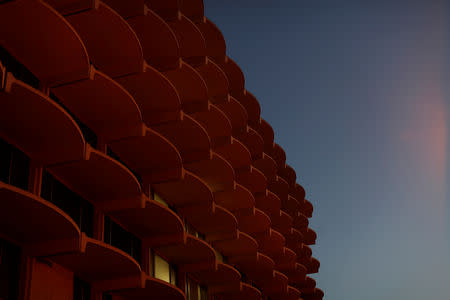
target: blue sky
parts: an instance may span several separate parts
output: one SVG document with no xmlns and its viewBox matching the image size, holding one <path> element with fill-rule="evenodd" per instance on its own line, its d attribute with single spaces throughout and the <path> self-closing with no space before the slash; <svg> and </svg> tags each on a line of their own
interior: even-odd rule
<svg viewBox="0 0 450 300">
<path fill-rule="evenodd" d="M 450 112 L 449 7 L 446 1 L 386 1 L 282 0 L 278 1 L 256 0 L 227 1 L 205 0 L 205 13 L 223 32 L 227 45 L 227 54 L 241 66 L 246 79 L 246 88 L 259 99 L 263 116 L 273 127 L 276 141 L 286 150 L 288 163 L 296 169 L 298 181 L 307 189 L 307 196 L 316 208 L 310 225 L 318 234 L 317 245 L 313 246 L 313 255 L 321 261 L 320 273 L 313 276 L 328 300 L 417 299 L 449 300 L 450 295 L 450 239 L 448 170 L 450 165 L 448 118 Z"/>
</svg>

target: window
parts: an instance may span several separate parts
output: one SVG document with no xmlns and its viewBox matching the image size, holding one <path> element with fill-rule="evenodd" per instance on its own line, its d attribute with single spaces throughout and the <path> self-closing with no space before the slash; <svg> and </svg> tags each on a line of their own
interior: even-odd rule
<svg viewBox="0 0 450 300">
<path fill-rule="evenodd" d="M 73 299 L 74 300 L 90 300 L 91 287 L 90 287 L 89 283 L 86 282 L 82 280 L 75 276 L 74 279 Z"/>
<path fill-rule="evenodd" d="M 30 160 L 23 152 L 11 145 L 5 141 L 0 139 L 0 180 L 5 183 L 13 185 L 20 188 L 24 190 L 28 190 L 29 168 Z"/>
<path fill-rule="evenodd" d="M 5 240 L 0 239 L 0 299 L 13 300 L 18 299 L 20 272 L 21 253 L 20 248 L 12 244 Z"/>
<path fill-rule="evenodd" d="M 177 273 L 175 267 L 172 265 L 167 261 L 152 251 L 152 276 L 156 278 L 172 284 L 176 286 L 176 277 Z"/>
<path fill-rule="evenodd" d="M 141 262 L 141 240 L 137 237 L 131 233 L 127 231 L 109 217 L 105 215 L 104 222 L 104 241 L 109 244 L 113 246 L 118 248 L 127 253 L 132 257 L 140 264 Z"/>
<path fill-rule="evenodd" d="M 186 232 L 196 237 L 205 241 L 206 240 L 206 236 L 205 235 L 200 233 L 193 228 L 192 225 L 191 225 L 185 220 L 184 224 L 185 226 Z"/>
<path fill-rule="evenodd" d="M 94 209 L 91 203 L 87 201 L 80 196 L 69 189 L 48 172 L 44 170 L 42 176 L 41 197 L 54 204 L 60 208 L 70 216 L 76 223 L 79 227 L 81 231 L 85 232 L 87 235 L 92 237 L 93 233 L 93 227 Z"/>
<path fill-rule="evenodd" d="M 224 256 L 219 252 L 215 249 L 214 249 L 216 257 L 217 260 L 222 263 L 226 262 L 226 260 Z"/>
</svg>

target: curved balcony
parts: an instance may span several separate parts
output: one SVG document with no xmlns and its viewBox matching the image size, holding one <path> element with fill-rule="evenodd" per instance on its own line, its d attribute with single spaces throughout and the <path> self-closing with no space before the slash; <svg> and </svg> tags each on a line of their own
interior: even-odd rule
<svg viewBox="0 0 450 300">
<path fill-rule="evenodd" d="M 187 113 L 191 113 L 199 111 L 203 111 L 208 109 L 208 90 L 205 82 L 200 74 L 195 69 L 182 60 L 180 64 L 176 69 L 167 70 L 163 72 L 163 75 L 168 78 L 176 89 L 179 95 L 183 111 Z"/>
<path fill-rule="evenodd" d="M 308 274 L 318 273 L 319 272 L 320 264 L 319 260 L 315 259 L 317 258 L 312 257 L 310 260 L 310 262 L 307 267 L 307 270 Z"/>
<path fill-rule="evenodd" d="M 262 137 L 264 141 L 264 150 L 265 152 L 269 152 L 273 147 L 274 141 L 274 133 L 273 129 L 270 124 L 266 121 L 260 117 L 259 122 L 251 125 Z"/>
<path fill-rule="evenodd" d="M 209 159 L 189 163 L 185 163 L 185 168 L 196 175 L 204 180 L 208 185 L 212 192 L 216 192 L 220 191 L 233 189 L 235 176 L 234 171 L 231 165 L 223 158 L 219 155 L 211 151 L 211 155 Z"/>
<path fill-rule="evenodd" d="M 302 211 L 305 216 L 309 218 L 312 217 L 313 211 L 313 207 L 312 203 L 305 199 L 303 203 L 302 204 Z"/>
<path fill-rule="evenodd" d="M 288 270 L 294 268 L 297 260 L 297 254 L 293 251 L 287 247 L 283 247 L 282 250 L 277 253 L 275 253 L 270 255 L 271 257 L 275 262 L 276 263 L 275 268 L 276 269 L 284 273 L 284 270 Z"/>
<path fill-rule="evenodd" d="M 282 178 L 280 176 L 276 176 L 275 180 L 268 182 L 268 189 L 274 193 L 280 198 L 281 202 L 281 207 L 284 208 L 286 207 L 286 203 L 288 200 L 289 186 L 287 182 Z"/>
<path fill-rule="evenodd" d="M 272 149 L 268 154 L 277 162 L 278 168 L 283 168 L 281 167 L 285 166 L 286 160 L 286 154 L 284 150 L 281 146 L 276 143 L 275 142 Z M 298 199 L 300 198 L 295 197 Z"/>
<path fill-rule="evenodd" d="M 143 126 L 141 135 L 114 141 L 109 144 L 115 153 L 132 169 L 141 176 L 144 182 L 154 183 L 172 180 L 180 180 L 182 171 L 182 162 L 180 154 L 173 144 L 160 134 L 147 127 Z"/>
<path fill-rule="evenodd" d="M 299 231 L 303 231 L 308 227 L 309 223 L 308 218 L 299 212 L 293 219 L 293 227 L 299 230 Z"/>
<path fill-rule="evenodd" d="M 229 258 L 237 256 L 251 256 L 256 255 L 257 251 L 258 245 L 255 239 L 241 231 L 237 231 L 237 239 L 224 240 L 213 242 L 213 247 L 221 252 L 224 255 Z"/>
<path fill-rule="evenodd" d="M 282 273 L 277 271 L 273 271 L 272 278 L 268 280 L 266 279 L 265 279 L 261 281 L 256 281 L 257 285 L 262 287 L 264 294 L 271 295 L 269 296 L 280 294 L 286 294 L 287 292 L 288 280 L 287 276 Z"/>
<path fill-rule="evenodd" d="M 112 211 L 109 214 L 113 216 L 130 231 L 142 239 L 145 244 L 151 247 L 161 246 L 171 244 L 183 243 L 185 239 L 184 227 L 183 222 L 178 215 L 169 208 L 153 200 L 146 199 L 143 206 L 130 207 Z"/>
<path fill-rule="evenodd" d="M 292 286 L 287 286 L 287 290 L 283 293 L 275 294 L 271 295 L 271 299 L 278 300 L 293 300 L 304 299 L 302 298 L 301 297 L 301 292 L 297 289 Z"/>
<path fill-rule="evenodd" d="M 281 210 L 278 214 L 272 215 L 271 214 L 272 227 L 276 230 L 284 235 L 289 234 L 293 225 L 293 219 L 290 215 L 285 212 Z"/>
<path fill-rule="evenodd" d="M 243 73 L 239 66 L 230 58 L 227 55 L 223 61 L 215 61 L 217 64 L 224 72 L 227 76 L 229 84 L 229 89 L 230 93 L 233 97 L 237 97 L 243 94 L 245 94 L 244 90 L 245 80 Z M 239 101 L 239 98 L 236 99 Z"/>
<path fill-rule="evenodd" d="M 139 300 L 143 299 L 154 300 L 164 299 L 171 300 L 186 300 L 185 295 L 183 291 L 177 287 L 171 284 L 159 279 L 148 276 L 145 276 L 145 282 L 141 288 L 117 290 L 109 293 L 115 296 L 117 296 L 124 300 Z"/>
<path fill-rule="evenodd" d="M 177 181 L 173 181 L 154 184 L 153 187 L 156 193 L 162 197 L 168 203 L 178 208 L 196 207 L 197 206 L 212 207 L 213 199 L 213 194 L 206 183 L 202 179 L 188 171 L 183 169 L 181 178 Z"/>
<path fill-rule="evenodd" d="M 187 234 L 185 242 L 156 248 L 157 252 L 164 256 L 169 261 L 173 264 L 176 264 L 179 270 L 183 272 L 191 272 L 203 270 L 214 270 L 216 258 L 214 249 L 209 244 L 194 236 Z"/>
<path fill-rule="evenodd" d="M 206 55 L 216 61 L 223 61 L 226 56 L 226 45 L 225 40 L 222 33 L 215 24 L 205 17 L 204 17 L 195 24 L 201 32 L 204 38 L 206 46 Z"/>
<path fill-rule="evenodd" d="M 178 0 L 169 0 L 165 1 L 155 0 L 144 0 L 147 5 L 161 17 L 165 20 L 172 20 L 177 18 L 180 7 L 180 1 Z"/>
<path fill-rule="evenodd" d="M 316 281 L 312 278 L 308 276 L 306 276 L 306 280 L 301 283 L 293 285 L 303 294 L 301 295 L 314 294 L 316 285 Z"/>
<path fill-rule="evenodd" d="M 244 232 L 253 236 L 258 234 L 263 233 L 269 230 L 271 223 L 270 217 L 260 210 L 255 207 L 250 215 L 245 211 L 236 212 L 235 216 L 236 215 L 238 220 L 239 228 Z"/>
<path fill-rule="evenodd" d="M 249 170 L 252 162 L 250 153 L 248 149 L 238 140 L 232 137 L 231 139 L 231 143 L 217 148 L 215 148 L 215 152 L 219 154 L 231 164 L 234 170 Z"/>
<path fill-rule="evenodd" d="M 304 282 L 306 279 L 306 274 L 307 270 L 306 269 L 303 265 L 299 263 L 295 263 L 294 267 L 289 269 L 283 270 L 283 272 L 289 279 L 289 283 L 292 284 L 298 284 Z"/>
<path fill-rule="evenodd" d="M 258 242 L 259 246 L 259 251 L 269 256 L 278 253 L 282 250 L 285 245 L 285 240 L 284 236 L 280 233 L 270 228 L 268 232 L 260 234 L 252 235 Z"/>
<path fill-rule="evenodd" d="M 311 293 L 302 293 L 302 298 L 305 300 L 322 300 L 324 295 L 324 292 L 321 290 L 317 288 L 314 288 L 314 291 Z"/>
<path fill-rule="evenodd" d="M 247 189 L 239 184 L 235 183 L 233 190 L 225 190 L 214 193 L 215 202 L 221 206 L 233 212 L 239 210 L 249 210 L 253 208 L 255 203 L 255 200 L 251 192 Z"/>
<path fill-rule="evenodd" d="M 279 212 L 281 208 L 281 201 L 277 195 L 270 191 L 266 189 L 266 190 L 262 195 L 258 195 L 256 198 L 256 207 L 260 209 L 270 216 Z"/>
<path fill-rule="evenodd" d="M 228 99 L 229 85 L 227 77 L 225 73 L 210 59 L 206 58 L 206 62 L 200 65 L 195 68 L 202 77 L 205 82 L 208 89 L 208 95 L 211 102 L 215 104 L 227 101 Z"/>
<path fill-rule="evenodd" d="M 285 164 L 285 166 L 281 168 L 278 169 L 278 175 L 287 181 L 290 187 L 295 186 L 296 182 L 296 173 L 294 169 L 290 166 L 287 164 Z"/>
<path fill-rule="evenodd" d="M 61 14 L 64 15 L 75 13 L 83 10 L 87 10 L 91 8 L 94 4 L 94 1 L 88 0 L 79 0 L 75 1 L 71 0 L 47 0 L 46 2 L 49 4 L 56 10 Z"/>
<path fill-rule="evenodd" d="M 147 126 L 151 126 L 174 121 L 179 121 L 182 119 L 180 98 L 177 91 L 172 83 L 161 73 L 154 68 L 145 63 L 140 72 L 134 73 L 114 79 L 120 84 L 131 94 L 138 105 L 142 114 L 143 119 Z"/>
<path fill-rule="evenodd" d="M 206 239 L 209 241 L 214 241 L 237 238 L 237 221 L 235 216 L 228 210 L 213 203 L 212 209 L 205 207 L 200 207 L 187 211 L 181 212 L 190 224 L 198 231 L 206 235 Z"/>
<path fill-rule="evenodd" d="M 92 284 L 101 291 L 108 290 L 128 288 L 140 288 L 143 284 L 141 268 L 137 262 L 129 255 L 121 250 L 103 242 L 87 237 L 83 234 L 78 250 L 74 252 L 51 256 L 51 260 L 74 272 L 75 275 Z"/>
<path fill-rule="evenodd" d="M 91 9 L 74 14 L 67 15 L 66 18 L 79 34 L 85 44 L 93 64 L 102 71 L 112 77 L 122 76 L 128 74 L 140 72 L 143 66 L 143 52 L 138 38 L 135 33 L 125 20 L 116 12 L 111 8 L 99 0 Z"/>
<path fill-rule="evenodd" d="M 76 123 L 67 112 L 45 95 L 13 77 L 11 73 L 8 73 L 4 90 L 0 92 L 0 98 L 2 101 L 2 107 L 0 111 L 0 135 L 9 142 L 21 148 L 28 156 L 44 165 L 54 164 L 63 162 L 83 159 L 85 154 L 85 142 L 82 134 Z"/>
<path fill-rule="evenodd" d="M 290 190 L 289 193 L 301 203 L 305 198 L 306 193 L 305 190 L 300 184 L 296 183 L 294 184 L 296 185 L 290 186 Z"/>
<path fill-rule="evenodd" d="M 276 179 L 277 173 L 277 165 L 275 161 L 268 155 L 265 153 L 263 153 L 261 158 L 253 162 L 253 166 L 255 167 L 263 173 L 269 182 L 270 182 Z"/>
<path fill-rule="evenodd" d="M 256 196 L 265 193 L 266 188 L 267 186 L 267 182 L 266 178 L 262 172 L 252 166 L 251 165 L 249 170 L 239 170 L 236 174 L 236 181 L 245 187 L 252 192 L 254 196 Z"/>
<path fill-rule="evenodd" d="M 141 206 L 144 201 L 141 190 L 140 184 L 136 178 L 127 168 L 117 161 L 87 145 L 85 159 L 60 164 L 46 168 L 54 175 L 64 182 L 70 184 L 71 188 L 85 198 L 90 200 L 103 209 L 107 210 L 111 209 L 128 207 L 128 205 L 136 205 Z M 116 188 L 120 185 L 120 189 Z"/>
<path fill-rule="evenodd" d="M 103 0 L 104 4 L 105 3 L 112 8 L 118 13 L 125 19 L 127 19 L 138 15 L 142 15 L 144 10 L 144 0 L 137 0 L 129 1 L 125 2 L 120 0 Z M 60 1 L 58 0 L 51 0 L 54 1 Z M 91 1 L 89 0 L 83 0 L 86 1 Z M 70 1 L 72 0 L 68 0 L 66 1 Z"/>
<path fill-rule="evenodd" d="M 181 117 L 180 121 L 161 124 L 153 127 L 153 129 L 161 134 L 174 144 L 180 153 L 184 164 L 198 161 L 209 160 L 211 159 L 211 140 L 206 130 L 200 123 L 190 116 L 181 112 Z"/>
<path fill-rule="evenodd" d="M 210 138 L 212 147 L 215 148 L 230 144 L 232 139 L 232 127 L 230 122 L 225 114 L 215 106 L 212 104 L 208 104 L 208 109 L 204 111 L 197 112 L 189 114 L 204 127 L 208 134 Z"/>
<path fill-rule="evenodd" d="M 238 135 L 245 131 L 247 126 L 248 118 L 247 112 L 243 106 L 236 99 L 231 96 L 228 96 L 229 101 L 220 102 L 215 105 L 227 116 L 231 123 L 233 132 L 233 135 Z"/>
<path fill-rule="evenodd" d="M 181 57 L 180 47 L 176 35 L 168 24 L 152 10 L 145 6 L 139 15 L 134 15 L 127 19 L 128 23 L 135 32 L 139 39 L 143 50 L 144 59 L 151 65 L 160 71 L 177 68 Z M 123 4 L 115 4 L 114 9 L 117 5 L 124 6 L 128 6 Z M 116 1 L 115 2 L 123 3 L 123 1 Z"/>
<path fill-rule="evenodd" d="M 0 44 L 16 58 L 38 78 L 43 86 L 52 86 L 87 78 L 89 73 L 89 58 L 84 45 L 77 33 L 63 17 L 47 4 L 41 1 L 33 1 L 19 0 L 2 4 L 0 12 Z"/>
<path fill-rule="evenodd" d="M 180 9 L 182 13 L 186 15 L 188 17 L 195 22 L 196 22 L 202 19 L 204 15 L 204 9 L 203 0 L 187 0 L 183 1 Z"/>
<path fill-rule="evenodd" d="M 314 245 L 316 241 L 317 235 L 313 229 L 307 228 L 306 232 L 302 232 L 304 239 L 304 243 L 307 245 Z"/>
<path fill-rule="evenodd" d="M 260 281 L 268 280 L 272 279 L 275 262 L 271 258 L 259 252 L 255 255 L 250 256 L 234 257 L 229 259 L 230 263 L 237 266 L 241 272 L 246 273 L 247 277 L 255 281 L 257 280 Z"/>
<path fill-rule="evenodd" d="M 216 267 L 212 270 L 206 270 L 194 272 L 189 273 L 199 282 L 200 285 L 207 285 L 210 289 L 219 286 L 232 286 L 239 283 L 241 279 L 241 274 L 236 269 L 231 266 L 227 264 L 216 261 Z"/>
<path fill-rule="evenodd" d="M 212 292 L 215 298 L 219 300 L 225 300 L 229 299 L 238 300 L 260 300 L 262 296 L 260 291 L 256 288 L 249 284 L 241 282 L 234 288 L 230 288 L 226 287 L 221 289 L 220 290 L 216 288 Z"/>
<path fill-rule="evenodd" d="M 28 255 L 44 256 L 76 250 L 80 241 L 81 234 L 79 229 L 75 222 L 63 211 L 51 203 L 31 193 L 10 185 L 4 183 L 0 181 L 0 234 L 18 243 Z"/>
<path fill-rule="evenodd" d="M 301 246 L 302 240 L 303 242 L 303 237 L 300 231 L 294 228 L 291 228 L 290 232 L 286 234 L 284 234 L 286 241 L 286 245 L 291 249 L 295 250 L 297 246 L 298 247 Z"/>
<path fill-rule="evenodd" d="M 290 195 L 288 195 L 287 199 L 288 200 L 283 203 L 282 204 L 283 209 L 292 217 L 295 218 L 300 212 L 302 208 L 301 204 L 293 197 Z"/>
<path fill-rule="evenodd" d="M 205 41 L 200 31 L 194 23 L 188 18 L 182 14 L 178 12 L 177 18 L 168 20 L 167 18 L 166 21 L 176 35 L 180 49 L 181 57 L 190 63 L 196 65 L 204 63 L 206 56 L 206 46 Z"/>
<path fill-rule="evenodd" d="M 247 147 L 251 154 L 253 160 L 256 160 L 262 157 L 263 152 L 264 148 L 264 143 L 262 138 L 255 130 L 248 126 L 247 125 L 246 129 L 239 134 L 234 136 L 240 141 Z"/>
<path fill-rule="evenodd" d="M 91 67 L 89 78 L 81 80 L 65 85 L 61 85 L 51 89 L 61 102 L 85 124 L 106 142 L 138 134 L 142 123 L 142 117 L 138 106 L 131 95 L 120 85 L 109 77 Z"/>
<path fill-rule="evenodd" d="M 243 94 L 242 95 L 236 96 L 236 98 L 246 110 L 248 115 L 248 123 L 252 125 L 256 125 L 259 123 L 260 119 L 261 110 L 259 102 L 253 94 L 246 90 L 245 90 Z"/>
</svg>

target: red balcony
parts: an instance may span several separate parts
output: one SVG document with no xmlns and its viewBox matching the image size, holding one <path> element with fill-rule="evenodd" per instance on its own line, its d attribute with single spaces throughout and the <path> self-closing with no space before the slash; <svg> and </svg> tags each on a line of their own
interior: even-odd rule
<svg viewBox="0 0 450 300">
<path fill-rule="evenodd" d="M 280 211 L 281 207 L 281 202 L 278 196 L 276 195 L 272 192 L 266 189 L 265 193 L 256 197 L 256 207 L 264 211 L 267 215 L 271 215 L 276 214 Z"/>
<path fill-rule="evenodd" d="M 183 222 L 177 214 L 167 207 L 153 200 L 146 199 L 142 206 L 134 206 L 123 207 L 118 210 L 112 210 L 109 214 L 113 216 L 130 231 L 142 239 L 145 244 L 151 247 L 160 246 L 170 244 L 184 243 L 185 238 L 185 234 Z"/>
<path fill-rule="evenodd" d="M 246 211 L 235 212 L 235 214 L 238 220 L 239 229 L 248 234 L 255 236 L 262 234 L 269 231 L 271 223 L 269 216 L 259 209 L 255 208 L 250 214 Z"/>
<path fill-rule="evenodd" d="M 278 168 L 282 168 L 285 164 L 286 160 L 286 154 L 283 148 L 279 145 L 275 143 L 274 143 L 273 147 L 270 153 L 267 153 L 277 162 Z"/>
<path fill-rule="evenodd" d="M 180 1 L 178 0 L 172 0 L 162 1 L 164 2 L 157 0 L 144 0 L 147 5 L 152 8 L 152 10 L 156 12 L 159 16 L 165 20 L 170 20 L 175 19 L 178 17 L 178 13 L 180 8 Z"/>
<path fill-rule="evenodd" d="M 112 149 L 128 166 L 141 176 L 144 181 L 149 183 L 162 182 L 170 180 L 177 180 L 181 178 L 182 170 L 182 162 L 180 154 L 175 146 L 168 140 L 160 134 L 149 128 L 144 126 L 141 135 L 118 140 L 110 143 Z"/>
<path fill-rule="evenodd" d="M 241 282 L 234 288 L 222 288 L 222 290 L 217 288 L 212 290 L 212 294 L 213 292 L 215 298 L 219 300 L 225 300 L 229 299 L 238 300 L 260 300 L 262 296 L 260 291 L 256 288 L 249 284 Z M 225 292 L 221 291 L 225 289 Z"/>
<path fill-rule="evenodd" d="M 236 99 L 231 96 L 228 96 L 228 101 L 221 102 L 216 104 L 219 109 L 226 114 L 232 125 L 233 135 L 238 135 L 246 130 L 248 119 L 247 111 L 245 109 Z"/>
<path fill-rule="evenodd" d="M 131 288 L 139 288 L 143 286 L 142 273 L 140 266 L 132 257 L 121 250 L 103 242 L 87 237 L 83 233 L 79 248 L 75 252 L 68 253 L 52 256 L 51 260 L 73 271 L 77 276 L 90 283 L 97 289 L 102 291 L 107 290 Z"/>
<path fill-rule="evenodd" d="M 293 267 L 291 268 L 285 269 L 282 271 L 289 279 L 289 283 L 292 284 L 299 284 L 305 281 L 306 279 L 306 274 L 307 270 L 306 269 L 303 265 L 299 263 L 295 263 Z"/>
<path fill-rule="evenodd" d="M 215 152 L 220 155 L 230 163 L 235 171 L 246 170 L 250 170 L 251 160 L 251 155 L 248 149 L 238 140 L 232 137 L 231 139 L 231 143 L 222 146 L 217 148 L 215 148 Z"/>
<path fill-rule="evenodd" d="M 287 182 L 282 178 L 278 176 L 276 176 L 275 180 L 268 182 L 268 189 L 277 195 L 280 199 L 282 208 L 286 208 L 286 203 L 288 200 L 289 186 Z"/>
<path fill-rule="evenodd" d="M 35 75 L 41 82 L 42 86 L 51 86 L 88 78 L 89 70 L 89 58 L 85 48 L 77 33 L 67 21 L 47 4 L 41 1 L 18 0 L 2 4 L 0 12 L 0 37 L 2 46 Z"/>
<path fill-rule="evenodd" d="M 254 281 L 258 281 L 271 280 L 273 276 L 273 272 L 275 263 L 271 258 L 263 254 L 258 252 L 255 257 L 254 255 L 250 256 L 234 257 L 229 259 L 230 263 L 237 266 L 239 270 L 246 274 L 248 278 Z"/>
<path fill-rule="evenodd" d="M 58 105 L 44 94 L 32 88 L 26 84 L 14 78 L 11 73 L 8 73 L 4 90 L 0 92 L 0 98 L 2 101 L 2 108 L 0 111 L 0 120 L 1 136 L 9 142 L 20 147 L 28 156 L 44 165 L 52 164 L 83 159 L 85 155 L 85 142 L 82 133 L 73 119 Z M 8 2 L 5 6 L 10 6 Z M 17 1 L 19 4 L 23 1 Z M 11 2 L 12 5 L 17 2 Z"/>
<path fill-rule="evenodd" d="M 237 256 L 252 256 L 256 255 L 258 246 L 257 241 L 253 238 L 243 232 L 238 231 L 237 238 L 233 239 L 217 241 L 213 243 L 214 248 L 227 257 L 230 258 Z"/>
<path fill-rule="evenodd" d="M 221 191 L 214 193 L 215 202 L 219 205 L 233 212 L 239 210 L 244 210 L 251 211 L 255 204 L 255 200 L 251 192 L 247 189 L 239 184 L 235 183 L 234 188 L 232 189 Z"/>
<path fill-rule="evenodd" d="M 269 182 L 270 182 L 276 179 L 277 173 L 277 165 L 275 161 L 270 156 L 265 153 L 263 153 L 262 158 L 259 159 L 253 162 L 253 166 L 255 167 L 263 173 Z"/>
<path fill-rule="evenodd" d="M 293 218 L 285 212 L 281 210 L 276 214 L 271 215 L 272 227 L 276 230 L 284 235 L 286 235 L 290 233 L 293 225 Z"/>
<path fill-rule="evenodd" d="M 247 112 L 248 116 L 248 123 L 253 125 L 258 123 L 260 119 L 260 115 L 261 111 L 260 105 L 258 101 L 253 94 L 246 90 L 245 90 L 243 94 L 240 94 L 234 97 L 244 106 Z"/>
<path fill-rule="evenodd" d="M 215 61 L 222 70 L 224 71 L 228 78 L 230 94 L 234 97 L 244 94 L 244 89 L 245 81 L 243 73 L 239 66 L 230 58 L 228 56 L 223 60 L 217 60 Z"/>
<path fill-rule="evenodd" d="M 264 119 L 260 118 L 258 122 L 252 122 L 251 125 L 262 137 L 264 141 L 264 151 L 266 152 L 270 152 L 273 147 L 274 141 L 274 133 L 273 129 L 270 124 L 266 121 Z"/>
<path fill-rule="evenodd" d="M 81 235 L 79 228 L 70 216 L 51 203 L 31 193 L 4 183 L 0 181 L 0 235 L 18 243 L 28 255 L 43 256 L 74 251 L 80 243 Z"/>
<path fill-rule="evenodd" d="M 272 229 L 269 230 L 269 231 L 265 233 L 251 235 L 258 241 L 259 247 L 259 251 L 269 256 L 278 253 L 282 250 L 285 245 L 285 240 L 284 236 L 280 233 Z"/>
<path fill-rule="evenodd" d="M 106 75 L 98 71 L 91 67 L 90 71 L 89 78 L 52 88 L 51 90 L 65 106 L 100 137 L 103 142 L 120 139 L 125 137 L 137 135 L 141 128 L 142 120 L 141 111 L 132 96 L 119 84 Z"/>
<path fill-rule="evenodd" d="M 295 186 L 296 176 L 297 178 L 295 170 L 290 166 L 287 164 L 286 163 L 284 167 L 278 169 L 278 175 L 280 176 L 287 181 L 290 187 Z"/>
<path fill-rule="evenodd" d="M 157 252 L 165 257 L 171 264 L 176 264 L 180 271 L 185 272 L 192 272 L 202 270 L 214 270 L 216 258 L 214 250 L 208 243 L 194 236 L 187 234 L 186 240 L 182 243 L 181 243 L 155 248 Z"/>
<path fill-rule="evenodd" d="M 175 286 L 162 280 L 148 276 L 145 276 L 144 282 L 142 287 L 138 288 L 117 290 L 109 293 L 115 296 L 119 296 L 121 299 L 128 300 L 139 300 L 143 299 L 154 300 L 164 299 L 171 300 L 186 300 L 185 295 L 182 290 Z"/>
<path fill-rule="evenodd" d="M 201 32 L 205 40 L 206 48 L 206 52 L 207 56 L 211 57 L 216 61 L 224 61 L 226 54 L 226 44 L 222 33 L 215 24 L 205 17 L 202 18 L 202 19 L 195 22 L 196 25 Z"/>
<path fill-rule="evenodd" d="M 195 278 L 201 285 L 206 285 L 210 288 L 215 288 L 223 286 L 229 287 L 231 290 L 233 286 L 238 284 L 241 279 L 241 275 L 236 269 L 231 266 L 227 264 L 216 261 L 216 267 L 212 270 L 207 270 L 191 272 L 191 276 Z"/>
<path fill-rule="evenodd" d="M 264 142 L 262 138 L 255 130 L 248 126 L 247 127 L 242 133 L 238 134 L 235 135 L 235 139 L 236 138 L 240 141 L 247 147 L 251 154 L 253 160 L 256 160 L 261 158 L 263 153 L 264 147 Z"/>
<path fill-rule="evenodd" d="M 228 101 L 229 85 L 227 77 L 220 67 L 211 60 L 207 58 L 204 64 L 196 66 L 196 70 L 202 77 L 205 82 L 208 89 L 208 96 L 211 102 L 215 104 L 223 102 Z"/>
<path fill-rule="evenodd" d="M 66 18 L 74 28 L 81 38 L 86 46 L 87 50 L 94 65 L 101 71 L 112 77 L 116 77 L 139 72 L 142 70 L 143 62 L 143 52 L 138 38 L 133 30 L 124 19 L 111 8 L 100 1 L 99 1 L 89 9 L 73 14 L 66 15 Z"/>
<path fill-rule="evenodd" d="M 237 171 L 236 178 L 237 182 L 245 187 L 252 192 L 255 197 L 260 194 L 264 193 L 267 187 L 267 182 L 266 178 L 263 173 L 251 165 L 249 170 L 242 169 Z"/>
</svg>

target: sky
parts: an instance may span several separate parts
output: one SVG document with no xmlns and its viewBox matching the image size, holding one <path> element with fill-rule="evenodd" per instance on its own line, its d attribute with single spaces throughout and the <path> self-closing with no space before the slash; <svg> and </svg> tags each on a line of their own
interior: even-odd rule
<svg viewBox="0 0 450 300">
<path fill-rule="evenodd" d="M 437 0 L 408 1 L 314 0 L 239 0 L 204 0 L 205 15 L 219 27 L 227 43 L 227 55 L 238 63 L 245 75 L 247 89 L 255 95 L 261 104 L 262 117 L 273 126 L 276 142 L 286 150 L 288 164 L 296 170 L 298 182 L 304 186 L 315 210 L 309 226 L 318 233 L 317 245 L 312 246 L 313 256 L 321 261 L 320 272 L 312 276 L 325 294 L 325 300 L 425 299 L 450 300 L 450 235 L 449 202 L 450 132 L 449 128 L 450 98 L 450 2 Z"/>
</svg>

